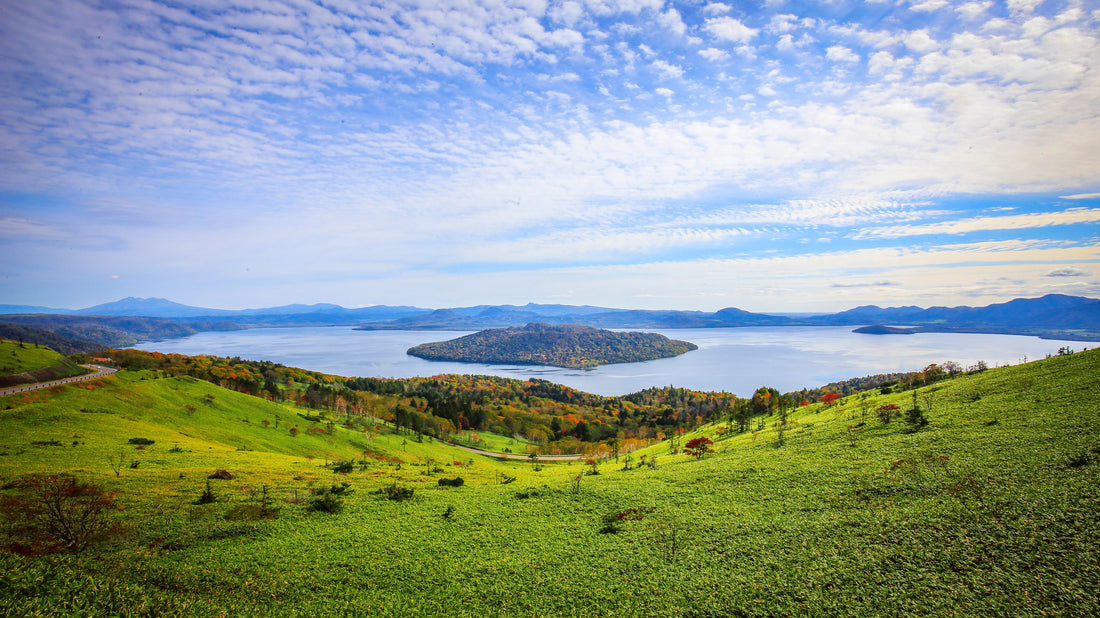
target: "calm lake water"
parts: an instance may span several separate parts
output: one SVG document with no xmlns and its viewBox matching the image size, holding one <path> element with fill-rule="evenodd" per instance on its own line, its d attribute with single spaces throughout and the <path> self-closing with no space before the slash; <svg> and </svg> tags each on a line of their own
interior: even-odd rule
<svg viewBox="0 0 1100 618">
<path fill-rule="evenodd" d="M 204 354 L 270 361 L 301 368 L 350 377 L 363 376 L 401 378 L 453 373 L 480 374 L 524 379 L 537 377 L 600 395 L 622 395 L 655 386 L 672 386 L 711 391 L 728 391 L 745 397 L 761 386 L 770 386 L 783 392 L 816 387 L 835 381 L 887 372 L 919 370 L 931 363 L 954 361 L 965 367 L 984 361 L 992 367 L 1042 358 L 1067 345 L 1076 351 L 1094 344 L 1009 335 L 962 334 L 864 335 L 851 332 L 853 327 L 773 327 L 654 330 L 671 338 L 693 342 L 700 348 L 675 358 L 637 363 L 606 365 L 588 371 L 539 366 L 493 365 L 428 361 L 406 355 L 406 349 L 418 344 L 464 336 L 469 331 L 357 331 L 347 327 L 307 327 L 303 328 L 268 328 L 226 332 L 206 332 L 184 338 L 140 343 L 137 349 L 193 355 Z"/>
</svg>

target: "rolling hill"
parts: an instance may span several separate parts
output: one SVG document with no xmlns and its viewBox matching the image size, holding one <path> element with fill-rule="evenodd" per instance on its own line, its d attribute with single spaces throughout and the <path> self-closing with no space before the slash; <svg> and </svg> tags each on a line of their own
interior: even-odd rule
<svg viewBox="0 0 1100 618">
<path fill-rule="evenodd" d="M 10 501 L 28 492 L 24 474 L 65 472 L 114 492 L 113 532 L 81 554 L 30 555 L 0 551 L 0 613 L 7 615 L 293 615 L 466 616 L 1091 615 L 1100 575 L 1100 351 L 1094 350 L 955 377 L 918 390 L 884 395 L 872 392 L 758 417 L 740 434 L 723 421 L 625 453 L 592 452 L 592 463 L 501 462 L 403 432 L 381 419 L 393 410 L 384 398 L 364 411 L 309 411 L 222 389 L 206 382 L 149 371 L 125 371 L 92 383 L 0 398 L 0 511 L 18 519 Z M 340 513 L 309 508 L 330 486 L 339 490 Z M 699 459 L 682 451 L 696 437 L 713 441 Z M 915 403 L 927 423 L 906 422 Z M 207 479 L 218 468 L 233 474 L 233 480 Z M 901 412 L 884 423 L 880 416 L 893 405 Z M 208 482 L 214 501 L 202 502 Z"/>
</svg>

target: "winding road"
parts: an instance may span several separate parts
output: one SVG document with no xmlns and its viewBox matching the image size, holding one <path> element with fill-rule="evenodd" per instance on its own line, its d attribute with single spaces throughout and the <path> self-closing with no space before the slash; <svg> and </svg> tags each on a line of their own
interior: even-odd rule
<svg viewBox="0 0 1100 618">
<path fill-rule="evenodd" d="M 0 396 L 4 396 L 12 394 L 76 382 L 99 378 L 107 376 L 116 373 L 119 369 L 98 365 L 93 365 L 89 364 L 81 366 L 93 371 L 94 373 L 77 376 L 56 380 L 31 384 L 26 384 L 8 388 L 0 389 Z"/>
</svg>

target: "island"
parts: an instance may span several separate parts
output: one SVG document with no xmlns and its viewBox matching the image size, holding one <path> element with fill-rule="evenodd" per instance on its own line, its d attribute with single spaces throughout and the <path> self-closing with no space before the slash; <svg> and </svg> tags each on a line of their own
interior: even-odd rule
<svg viewBox="0 0 1100 618">
<path fill-rule="evenodd" d="M 551 325 L 543 323 L 530 323 L 525 326 L 489 329 L 447 341 L 426 343 L 409 348 L 407 354 L 428 360 L 501 364 L 547 365 L 567 368 L 588 369 L 605 364 L 637 362 L 672 357 L 697 349 L 694 343 L 671 339 L 656 333 L 634 332 L 619 332 L 578 325 Z"/>
<path fill-rule="evenodd" d="M 907 335 L 921 332 L 921 329 L 910 327 L 896 327 L 877 324 L 857 328 L 852 331 L 853 333 L 877 335 L 898 334 L 903 334 Z"/>
</svg>

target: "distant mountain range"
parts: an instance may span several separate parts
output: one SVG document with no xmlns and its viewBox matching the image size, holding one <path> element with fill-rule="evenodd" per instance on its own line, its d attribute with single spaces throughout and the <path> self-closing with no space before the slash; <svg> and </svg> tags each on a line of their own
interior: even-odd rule
<svg viewBox="0 0 1100 618">
<path fill-rule="evenodd" d="M 660 311 L 549 304 L 493 305 L 440 309 L 381 305 L 351 309 L 332 304 L 294 305 L 242 310 L 224 310 L 194 307 L 158 298 L 126 298 L 119 301 L 76 310 L 16 305 L 0 305 L 0 321 L 56 331 L 49 325 L 105 329 L 122 332 L 137 340 L 181 336 L 198 331 L 281 326 L 353 326 L 364 329 L 439 330 L 478 330 L 542 323 L 554 325 L 573 324 L 602 328 L 643 329 L 704 328 L 765 326 L 891 326 L 886 329 L 870 329 L 871 333 L 922 332 L 967 332 L 1017 334 L 1066 339 L 1100 341 L 1100 299 L 1053 294 L 1033 299 L 1019 299 L 983 307 L 902 307 L 886 308 L 870 305 L 828 315 L 774 315 L 748 312 L 732 307 L 713 312 L 668 310 Z M 139 317 L 145 320 L 125 320 L 121 317 Z"/>
</svg>

